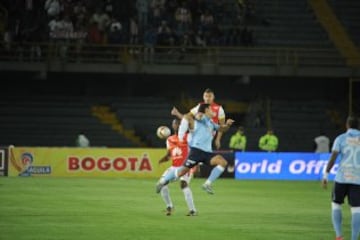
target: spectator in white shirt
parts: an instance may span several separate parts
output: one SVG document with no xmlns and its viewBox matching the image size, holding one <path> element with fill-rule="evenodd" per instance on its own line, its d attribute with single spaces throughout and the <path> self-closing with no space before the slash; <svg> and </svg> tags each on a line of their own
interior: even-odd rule
<svg viewBox="0 0 360 240">
<path fill-rule="evenodd" d="M 81 147 L 90 147 L 90 143 L 89 139 L 85 136 L 85 134 L 81 132 L 78 136 L 76 142 L 76 146 Z"/>
<path fill-rule="evenodd" d="M 323 131 L 321 131 L 319 137 L 318 135 L 315 139 L 314 137 L 315 148 L 315 152 L 318 153 L 329 153 L 330 149 L 330 142 L 329 138 L 325 135 Z"/>
</svg>

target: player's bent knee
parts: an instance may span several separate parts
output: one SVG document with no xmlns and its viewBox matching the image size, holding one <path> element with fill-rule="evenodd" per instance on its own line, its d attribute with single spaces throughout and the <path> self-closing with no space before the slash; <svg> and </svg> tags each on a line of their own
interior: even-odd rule
<svg viewBox="0 0 360 240">
<path fill-rule="evenodd" d="M 219 158 L 216 165 L 219 165 L 225 168 L 227 165 L 227 161 L 222 157 L 220 158 Z"/>
<path fill-rule="evenodd" d="M 211 158 L 210 165 L 220 165 L 224 167 L 226 167 L 227 163 L 227 162 L 222 156 L 219 155 L 215 156 L 212 160 Z"/>
<path fill-rule="evenodd" d="M 180 177 L 181 177 L 186 174 L 189 170 L 190 169 L 186 167 L 182 169 L 181 168 L 180 172 L 177 173 L 177 176 Z"/>
<path fill-rule="evenodd" d="M 222 159 L 222 163 L 221 166 L 223 166 L 225 168 L 228 164 L 228 162 L 224 159 Z"/>
<path fill-rule="evenodd" d="M 183 189 L 187 187 L 188 185 L 186 181 L 180 181 L 180 185 L 181 189 Z"/>
</svg>

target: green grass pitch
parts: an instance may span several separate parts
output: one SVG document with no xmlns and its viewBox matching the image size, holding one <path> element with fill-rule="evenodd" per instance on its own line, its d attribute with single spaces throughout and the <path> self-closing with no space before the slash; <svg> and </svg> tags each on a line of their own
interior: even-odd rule
<svg viewBox="0 0 360 240">
<path fill-rule="evenodd" d="M 205 193 L 200 187 L 205 179 L 194 179 L 191 184 L 199 215 L 195 217 L 186 217 L 187 209 L 178 181 L 170 185 L 170 191 L 176 209 L 172 216 L 165 216 L 165 207 L 160 195 L 155 193 L 156 179 L 53 178 L 13 177 L 11 178 L 0 178 L 0 240 L 50 240 L 54 239 L 75 240 L 125 240 L 145 240 L 149 239 L 160 240 L 178 239 L 191 240 L 240 240 L 323 240 L 334 239 L 330 216 L 330 190 L 322 190 L 319 182 L 259 181 L 244 181 L 229 179 L 221 179 L 214 183 L 215 196 Z M 345 237 L 349 238 L 350 224 L 349 206 L 345 205 L 343 218 Z"/>
</svg>

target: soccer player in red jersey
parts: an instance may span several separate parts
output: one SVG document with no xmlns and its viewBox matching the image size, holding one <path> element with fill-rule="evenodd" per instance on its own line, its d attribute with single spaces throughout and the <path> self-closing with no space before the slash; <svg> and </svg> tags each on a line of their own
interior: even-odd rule
<svg viewBox="0 0 360 240">
<path fill-rule="evenodd" d="M 174 119 L 172 123 L 174 134 L 168 137 L 166 141 L 167 153 L 164 157 L 159 160 L 159 164 L 172 160 L 172 165 L 163 173 L 161 178 L 163 178 L 168 172 L 173 170 L 182 166 L 184 162 L 187 158 L 189 149 L 187 141 L 187 135 L 185 135 L 183 141 L 180 141 L 178 137 L 178 131 L 180 123 L 180 119 Z M 191 179 L 189 172 L 180 178 L 180 187 L 183 191 L 186 202 L 189 209 L 187 216 L 196 216 L 196 210 L 193 199 L 193 195 L 191 190 L 189 186 L 190 179 Z M 161 195 L 167 207 L 166 210 L 166 215 L 171 215 L 174 207 L 170 196 L 168 184 L 161 189 Z"/>
<path fill-rule="evenodd" d="M 187 114 L 192 114 L 190 115 L 195 116 L 198 111 L 200 104 L 204 103 L 209 104 L 211 109 L 213 113 L 212 121 L 217 124 L 224 125 L 225 123 L 225 113 L 223 107 L 215 102 L 215 96 L 214 91 L 208 88 L 204 91 L 203 95 L 203 99 L 204 101 L 199 103 L 198 105 L 191 109 L 189 113 Z M 221 145 L 221 142 L 222 132 L 217 132 L 217 135 L 215 139 L 215 145 L 216 149 L 220 149 Z M 171 114 L 179 118 L 179 119 L 183 119 L 183 114 L 182 114 L 174 107 L 171 112 Z M 184 121 L 186 121 L 185 118 Z"/>
</svg>

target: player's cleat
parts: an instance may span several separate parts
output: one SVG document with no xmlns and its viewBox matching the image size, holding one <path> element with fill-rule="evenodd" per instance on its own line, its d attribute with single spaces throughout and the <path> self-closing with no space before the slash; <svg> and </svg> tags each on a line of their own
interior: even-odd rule
<svg viewBox="0 0 360 240">
<path fill-rule="evenodd" d="M 171 207 L 167 207 L 166 210 L 166 216 L 170 216 L 172 214 L 173 208 Z"/>
<path fill-rule="evenodd" d="M 211 186 L 208 184 L 203 184 L 202 187 L 202 189 L 206 191 L 206 192 L 210 194 L 214 194 L 214 191 L 213 191 Z"/>
<path fill-rule="evenodd" d="M 193 210 L 191 210 L 191 212 L 190 210 L 186 216 L 197 216 L 197 213 Z"/>
<path fill-rule="evenodd" d="M 344 240 L 344 239 L 341 235 L 340 237 L 336 237 L 336 239 L 334 240 Z"/>
</svg>

